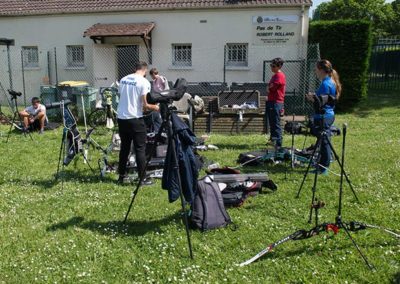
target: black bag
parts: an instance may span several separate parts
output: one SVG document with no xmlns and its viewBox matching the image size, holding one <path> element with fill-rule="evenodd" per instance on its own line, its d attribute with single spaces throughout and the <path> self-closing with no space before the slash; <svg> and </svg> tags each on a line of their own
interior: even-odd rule
<svg viewBox="0 0 400 284">
<path fill-rule="evenodd" d="M 239 207 L 243 205 L 248 196 L 244 191 L 238 191 L 227 189 L 225 189 L 222 193 L 223 201 L 224 205 L 228 207 Z"/>
<path fill-rule="evenodd" d="M 221 192 L 225 206 L 234 207 L 239 207 L 243 205 L 246 200 L 249 196 L 255 196 L 262 191 L 262 183 L 258 182 L 253 182 L 250 186 L 245 183 L 234 183 L 228 184 L 227 188 L 225 189 Z"/>
<path fill-rule="evenodd" d="M 197 181 L 197 190 L 192 206 L 191 221 L 192 227 L 197 228 L 203 231 L 227 226 L 229 224 L 232 222 L 230 217 L 226 211 L 224 205 L 220 190 L 217 183 L 213 182 L 207 183 L 204 178 Z"/>
</svg>

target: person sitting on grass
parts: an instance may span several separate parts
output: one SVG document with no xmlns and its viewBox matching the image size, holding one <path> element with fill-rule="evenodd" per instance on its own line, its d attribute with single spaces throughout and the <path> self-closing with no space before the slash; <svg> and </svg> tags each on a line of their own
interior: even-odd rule
<svg viewBox="0 0 400 284">
<path fill-rule="evenodd" d="M 40 104 L 40 99 L 37 97 L 33 97 L 31 103 L 32 101 L 32 105 L 19 112 L 20 117 L 23 121 L 23 131 L 28 131 L 29 129 L 36 130 L 34 129 L 39 129 L 39 134 L 43 134 L 45 125 L 47 121 L 46 111 L 46 107 L 44 105 Z"/>
</svg>

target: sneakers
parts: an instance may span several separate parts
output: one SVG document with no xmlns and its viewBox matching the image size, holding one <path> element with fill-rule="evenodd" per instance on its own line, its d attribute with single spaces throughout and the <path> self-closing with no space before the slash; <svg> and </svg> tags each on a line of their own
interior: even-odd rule
<svg viewBox="0 0 400 284">
<path fill-rule="evenodd" d="M 129 184 L 131 184 L 133 181 L 133 179 L 128 176 L 127 175 L 123 176 L 120 175 L 118 179 L 118 184 L 124 185 Z M 154 183 L 152 179 L 148 177 L 149 178 L 145 178 L 141 183 L 141 186 L 148 186 L 153 184 Z"/>
<path fill-rule="evenodd" d="M 39 134 L 40 135 L 44 134 L 44 129 L 40 129 Z"/>
<path fill-rule="evenodd" d="M 125 175 L 120 175 L 118 179 L 118 184 L 124 185 L 126 184 L 130 184 L 131 182 L 131 178 L 130 180 L 129 176 Z"/>
</svg>

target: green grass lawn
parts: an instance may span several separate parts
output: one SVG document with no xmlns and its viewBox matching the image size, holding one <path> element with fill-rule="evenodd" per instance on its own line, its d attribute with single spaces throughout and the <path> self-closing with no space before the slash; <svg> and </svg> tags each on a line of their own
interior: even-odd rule
<svg viewBox="0 0 400 284">
<path fill-rule="evenodd" d="M 159 181 L 153 186 L 141 190 L 127 224 L 123 226 L 122 221 L 130 200 L 132 186 L 116 186 L 113 175 L 101 182 L 80 160 L 67 167 L 64 189 L 54 179 L 58 157 L 61 129 L 47 132 L 42 136 L 34 134 L 34 142 L 14 132 L 9 143 L 5 143 L 8 126 L 1 126 L 0 149 L 0 283 L 29 283 L 34 282 L 83 283 L 148 283 L 185 282 L 208 283 L 297 283 L 301 282 L 326 283 L 398 283 L 400 276 L 400 240 L 376 230 L 361 231 L 353 234 L 361 248 L 376 267 L 376 271 L 370 272 L 343 231 L 333 237 L 329 234 L 323 234 L 308 240 L 285 243 L 257 262 L 240 269 L 237 264 L 253 256 L 270 243 L 300 228 L 312 228 L 307 222 L 311 194 L 312 176 L 309 177 L 299 199 L 294 198 L 305 170 L 300 167 L 286 176 L 282 166 L 271 166 L 246 170 L 267 171 L 279 187 L 278 191 L 259 195 L 248 200 L 243 207 L 227 209 L 238 228 L 235 232 L 227 228 L 204 233 L 191 231 L 195 260 L 189 260 L 184 228 L 179 214 L 180 202 L 168 204 L 166 191 L 162 190 Z M 345 188 L 343 219 L 356 220 L 400 230 L 400 95 L 393 93 L 373 94 L 352 113 L 337 116 L 337 125 L 348 122 L 347 169 L 361 202 L 357 204 L 347 184 Z M 220 147 L 219 152 L 205 152 L 205 156 L 223 165 L 235 166 L 238 154 L 244 151 L 262 149 L 266 138 L 261 135 L 239 136 L 224 136 L 213 134 L 209 142 Z M 331 174 L 319 179 L 317 196 L 327 204 L 321 211 L 320 221 L 334 221 L 337 208 L 339 177 Z M 332 139 L 336 149 L 340 152 L 341 136 Z M 297 136 L 296 147 L 302 147 L 304 137 Z M 285 136 L 285 144 L 290 145 L 290 136 Z M 340 172 L 336 164 L 331 167 L 334 172 Z"/>
</svg>

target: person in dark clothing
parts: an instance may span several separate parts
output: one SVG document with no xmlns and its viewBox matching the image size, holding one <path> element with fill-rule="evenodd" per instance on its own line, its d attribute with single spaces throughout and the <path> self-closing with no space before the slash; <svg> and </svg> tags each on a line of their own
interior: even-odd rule
<svg viewBox="0 0 400 284">
<path fill-rule="evenodd" d="M 323 129 L 328 134 L 322 141 L 320 152 L 320 159 L 315 170 L 318 174 L 322 174 L 324 175 L 328 174 L 328 169 L 330 165 L 331 151 L 329 144 L 331 133 L 330 129 L 335 119 L 334 104 L 330 103 L 326 103 L 322 108 L 321 112 L 316 112 L 313 116 L 313 125 L 311 131 L 315 136 L 319 137 Z M 316 97 L 321 98 L 321 96 L 329 96 L 336 101 L 339 99 L 341 93 L 342 87 L 340 82 L 338 73 L 333 68 L 331 63 L 327 60 L 322 60 L 317 63 L 315 71 L 317 76 L 321 81 L 321 84 L 316 92 L 317 93 L 308 93 L 306 97 L 308 101 L 315 103 Z"/>
<path fill-rule="evenodd" d="M 139 177 L 144 174 L 146 159 L 145 151 L 146 147 L 146 129 L 143 117 L 143 110 L 159 111 L 159 107 L 157 105 L 147 104 L 147 94 L 150 93 L 150 83 L 145 77 L 147 70 L 147 63 L 143 62 L 138 62 L 135 67 L 135 72 L 121 79 L 119 89 L 120 99 L 117 111 L 118 123 L 121 140 L 121 148 L 119 156 L 119 182 L 123 183 L 129 180 L 127 176 L 126 168 L 131 147 L 132 141 L 134 146 L 136 156 L 136 160 Z M 143 185 L 151 184 L 151 180 L 147 179 L 143 179 Z"/>
<path fill-rule="evenodd" d="M 271 70 L 274 74 L 271 79 L 268 85 L 268 94 L 266 106 L 266 114 L 268 119 L 270 130 L 271 137 L 270 140 L 275 147 L 279 149 L 282 145 L 282 136 L 281 119 L 280 119 L 283 114 L 284 106 L 284 102 L 286 83 L 286 79 L 285 74 L 281 71 L 284 61 L 280 58 L 274 58 L 270 64 Z"/>
</svg>

